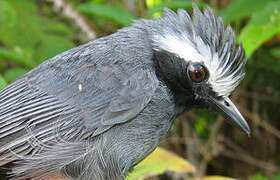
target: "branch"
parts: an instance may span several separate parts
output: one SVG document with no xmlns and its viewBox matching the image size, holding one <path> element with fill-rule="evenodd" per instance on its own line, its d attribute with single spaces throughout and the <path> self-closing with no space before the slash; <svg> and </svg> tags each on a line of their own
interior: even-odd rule
<svg viewBox="0 0 280 180">
<path fill-rule="evenodd" d="M 47 0 L 53 3 L 53 8 L 55 12 L 68 19 L 71 19 L 75 24 L 86 36 L 85 42 L 96 38 L 96 33 L 93 29 L 87 22 L 82 15 L 77 12 L 67 1 L 68 0 Z"/>
<path fill-rule="evenodd" d="M 241 106 L 239 106 L 239 108 L 245 116 L 254 121 L 255 121 L 255 123 L 259 125 L 263 128 L 268 132 L 272 134 L 278 138 L 279 140 L 280 138 L 280 131 L 268 123 L 267 121 L 261 120 L 260 116 L 257 114 L 255 114 L 249 111 L 245 108 Z"/>
<path fill-rule="evenodd" d="M 274 173 L 280 168 L 273 164 L 256 159 L 251 156 L 247 154 L 242 153 L 238 153 L 224 149 L 225 150 L 221 151 L 221 154 L 230 158 L 242 161 L 257 167 L 267 170 L 269 172 Z"/>
</svg>

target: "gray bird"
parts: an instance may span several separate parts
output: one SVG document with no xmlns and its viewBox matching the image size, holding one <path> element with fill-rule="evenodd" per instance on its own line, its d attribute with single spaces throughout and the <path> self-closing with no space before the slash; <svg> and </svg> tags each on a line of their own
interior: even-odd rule
<svg viewBox="0 0 280 180">
<path fill-rule="evenodd" d="M 166 8 L 162 18 L 149 20 L 143 19 L 135 21 L 130 27 L 123 28 L 111 35 L 97 39 L 53 57 L 13 82 L 0 92 L 0 167 L 6 170 L 7 178 L 19 180 L 29 178 L 39 179 L 58 175 L 70 180 L 123 180 L 131 168 L 143 159 L 157 147 L 159 143 L 167 134 L 177 116 L 183 112 L 195 108 L 208 108 L 219 112 L 226 118 L 250 135 L 250 130 L 246 122 L 229 97 L 232 92 L 244 77 L 244 68 L 246 60 L 242 46 L 235 48 L 235 35 L 230 25 L 224 30 L 224 25 L 221 17 L 216 17 L 212 9 L 207 6 L 203 13 L 195 5 L 192 19 L 186 11 L 181 9 L 176 13 Z"/>
</svg>

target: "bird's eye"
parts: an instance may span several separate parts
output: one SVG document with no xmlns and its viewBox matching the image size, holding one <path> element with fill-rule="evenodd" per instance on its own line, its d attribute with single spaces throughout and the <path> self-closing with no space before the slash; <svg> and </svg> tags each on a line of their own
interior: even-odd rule
<svg viewBox="0 0 280 180">
<path fill-rule="evenodd" d="M 188 67 L 188 74 L 190 78 L 193 82 L 197 83 L 201 82 L 206 79 L 207 71 L 205 67 L 203 65 L 199 64 L 190 64 Z"/>
</svg>

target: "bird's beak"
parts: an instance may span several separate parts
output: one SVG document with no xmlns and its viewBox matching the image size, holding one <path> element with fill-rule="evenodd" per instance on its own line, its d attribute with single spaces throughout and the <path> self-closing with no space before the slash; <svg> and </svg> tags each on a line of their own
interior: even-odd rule
<svg viewBox="0 0 280 180">
<path fill-rule="evenodd" d="M 236 125 L 248 134 L 249 137 L 250 135 L 250 129 L 246 121 L 239 111 L 230 99 L 231 98 L 225 97 L 218 99 L 214 97 L 211 97 L 209 98 L 210 106 L 213 108 L 218 112 L 227 120 L 229 120 L 229 122 L 235 125 Z"/>
</svg>

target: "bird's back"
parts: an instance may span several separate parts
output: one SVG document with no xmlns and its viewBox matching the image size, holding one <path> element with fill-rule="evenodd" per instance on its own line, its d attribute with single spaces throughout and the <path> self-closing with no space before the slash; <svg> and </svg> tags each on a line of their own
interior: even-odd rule
<svg viewBox="0 0 280 180">
<path fill-rule="evenodd" d="M 19 168 L 14 168 L 13 173 L 24 178 L 33 175 L 51 174 L 68 164 L 74 163 L 78 159 L 84 159 L 88 156 L 100 156 L 102 153 L 98 146 L 107 146 L 115 140 L 106 145 L 104 138 L 107 133 L 109 138 L 115 130 L 107 132 L 110 128 L 116 129 L 123 123 L 136 117 L 146 106 L 151 101 L 161 101 L 166 97 L 160 97 L 163 89 L 168 97 L 165 85 L 159 83 L 153 68 L 152 53 L 149 42 L 145 39 L 147 35 L 141 30 L 132 27 L 123 29 L 116 33 L 70 50 L 63 53 L 47 61 L 9 85 L 0 92 L 0 167 L 12 162 L 19 160 Z M 127 122 L 127 126 L 133 129 L 135 125 Z M 87 154 L 89 146 L 91 149 L 98 148 Z M 93 161 L 88 164 L 97 165 Z M 123 137 L 123 141 L 129 140 Z M 170 114 L 170 118 L 175 115 Z M 154 99 L 156 93 L 158 96 Z"/>
</svg>

